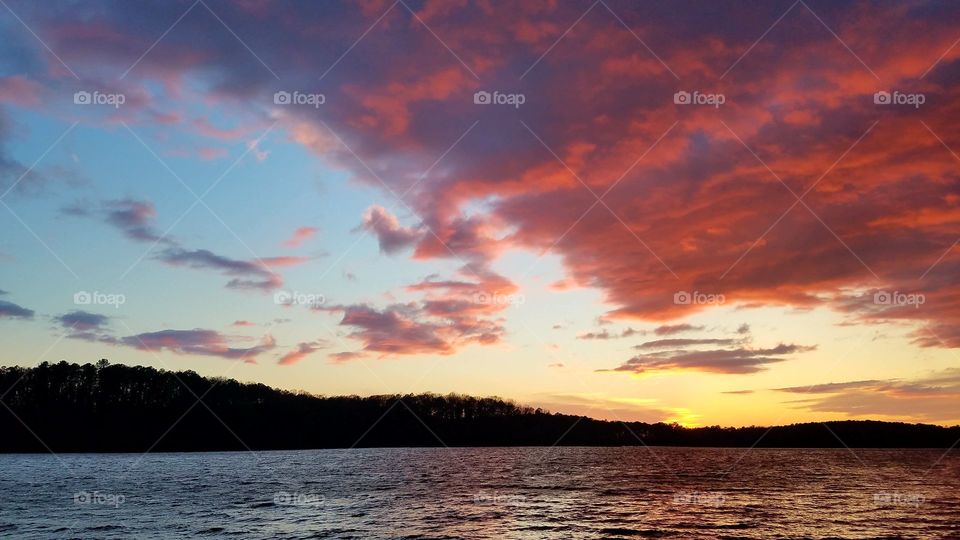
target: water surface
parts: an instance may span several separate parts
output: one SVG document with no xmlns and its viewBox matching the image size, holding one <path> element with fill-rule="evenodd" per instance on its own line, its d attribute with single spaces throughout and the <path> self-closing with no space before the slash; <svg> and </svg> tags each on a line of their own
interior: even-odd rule
<svg viewBox="0 0 960 540">
<path fill-rule="evenodd" d="M 943 450 L 839 450 L 640 448 L 367 449 L 245 453 L 25 455 L 0 455 L 0 537 L 25 538 L 494 538 L 538 539 L 567 538 L 960 538 L 960 451 L 945 455 Z"/>
</svg>

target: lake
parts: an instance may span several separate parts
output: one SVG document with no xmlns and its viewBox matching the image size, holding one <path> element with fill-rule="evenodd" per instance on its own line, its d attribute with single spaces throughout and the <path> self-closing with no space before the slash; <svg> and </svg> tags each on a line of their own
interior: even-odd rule
<svg viewBox="0 0 960 540">
<path fill-rule="evenodd" d="M 467 538 L 852 538 L 960 538 L 960 451 L 926 450 L 615 448 L 556 448 L 354 449 L 241 453 L 0 455 L 0 537 L 5 538 Z"/>
</svg>

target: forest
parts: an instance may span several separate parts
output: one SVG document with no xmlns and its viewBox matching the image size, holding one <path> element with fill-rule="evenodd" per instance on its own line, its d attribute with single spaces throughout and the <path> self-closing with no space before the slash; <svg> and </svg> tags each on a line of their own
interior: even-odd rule
<svg viewBox="0 0 960 540">
<path fill-rule="evenodd" d="M 438 394 L 358 396 L 319 396 L 220 378 L 205 378 L 192 371 L 175 372 L 148 367 L 113 364 L 101 359 L 97 364 L 43 363 L 35 367 L 2 367 L 0 375 L 0 452 L 102 452 L 219 451 L 372 447 L 513 446 L 623 446 L 804 447 L 859 447 L 948 448 L 960 440 L 960 428 L 878 421 L 837 421 L 769 427 L 712 427 L 686 428 L 675 424 L 607 421 L 543 411 L 497 398 Z"/>
</svg>

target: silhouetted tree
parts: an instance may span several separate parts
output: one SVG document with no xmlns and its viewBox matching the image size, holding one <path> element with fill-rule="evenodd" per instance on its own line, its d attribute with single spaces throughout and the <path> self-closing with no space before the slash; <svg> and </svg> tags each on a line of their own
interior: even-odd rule
<svg viewBox="0 0 960 540">
<path fill-rule="evenodd" d="M 174 372 L 139 366 L 114 365 L 103 359 L 95 364 L 43 363 L 34 368 L 12 367 L 0 368 L 0 452 L 143 451 L 181 451 L 403 446 L 637 445 L 724 446 L 745 447 L 757 444 L 767 447 L 838 447 L 841 441 L 852 447 L 949 447 L 960 438 L 960 427 L 866 421 L 848 421 L 804 424 L 768 428 L 760 427 L 728 428 L 718 427 L 684 428 L 676 424 L 604 421 L 548 412 L 496 398 L 479 398 L 456 394 L 438 394 L 325 397 L 273 389 L 262 384 L 244 384 L 232 379 L 205 378 L 192 371 Z"/>
</svg>

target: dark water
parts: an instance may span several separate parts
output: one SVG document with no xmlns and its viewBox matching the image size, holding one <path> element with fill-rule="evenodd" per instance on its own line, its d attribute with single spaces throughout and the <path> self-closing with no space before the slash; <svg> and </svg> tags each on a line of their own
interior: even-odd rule
<svg viewBox="0 0 960 540">
<path fill-rule="evenodd" d="M 960 538 L 960 451 L 945 456 L 943 450 L 825 450 L 640 448 L 426 449 L 374 449 L 241 453 L 123 455 L 0 455 L 0 538 L 523 538 Z"/>
</svg>

